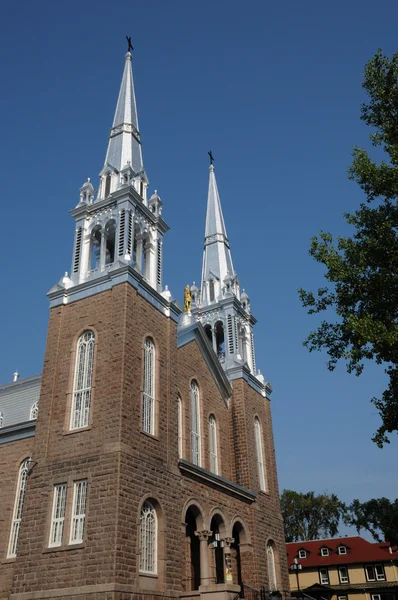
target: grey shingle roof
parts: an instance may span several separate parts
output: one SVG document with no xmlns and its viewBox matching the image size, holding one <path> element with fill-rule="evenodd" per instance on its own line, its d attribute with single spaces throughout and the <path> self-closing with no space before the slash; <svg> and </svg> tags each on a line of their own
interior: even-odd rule
<svg viewBox="0 0 398 600">
<path fill-rule="evenodd" d="M 3 417 L 2 428 L 10 427 L 30 420 L 30 411 L 33 404 L 39 400 L 42 376 L 39 374 L 28 378 L 20 379 L 15 382 L 0 385 L 0 411 Z"/>
</svg>

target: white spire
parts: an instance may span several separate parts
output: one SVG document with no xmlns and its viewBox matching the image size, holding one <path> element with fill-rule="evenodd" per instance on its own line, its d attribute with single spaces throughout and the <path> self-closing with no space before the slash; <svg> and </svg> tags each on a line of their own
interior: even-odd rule
<svg viewBox="0 0 398 600">
<path fill-rule="evenodd" d="M 105 167 L 108 163 L 115 169 L 120 172 L 129 163 L 136 174 L 143 171 L 143 164 L 137 113 L 132 70 L 132 56 L 129 51 L 125 56 L 125 66 L 112 127 L 110 134 L 105 162 Z"/>
<path fill-rule="evenodd" d="M 210 166 L 207 209 L 204 248 L 201 283 L 202 295 L 202 301 L 206 302 L 214 300 L 213 293 L 211 300 L 208 296 L 208 287 L 205 282 L 214 281 L 214 287 L 216 291 L 220 292 L 224 286 L 225 279 L 235 279 L 235 274 L 225 225 L 221 207 L 220 199 L 215 176 L 215 170 L 213 165 Z"/>
</svg>

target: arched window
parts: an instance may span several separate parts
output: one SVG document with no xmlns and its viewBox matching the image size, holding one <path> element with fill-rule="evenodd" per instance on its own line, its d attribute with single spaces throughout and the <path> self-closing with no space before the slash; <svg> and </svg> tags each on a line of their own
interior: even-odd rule
<svg viewBox="0 0 398 600">
<path fill-rule="evenodd" d="M 183 458 L 183 424 L 182 403 L 181 399 L 178 395 L 177 405 L 178 415 L 177 425 L 178 429 L 178 454 L 179 458 Z"/>
<path fill-rule="evenodd" d="M 80 337 L 77 343 L 77 347 L 75 369 L 70 429 L 72 430 L 88 426 L 91 401 L 92 381 L 93 374 L 94 352 L 95 334 L 91 331 L 86 331 Z"/>
<path fill-rule="evenodd" d="M 191 454 L 192 462 L 200 467 L 201 459 L 200 430 L 200 410 L 199 391 L 197 383 L 193 380 L 191 383 L 190 397 L 191 417 Z"/>
<path fill-rule="evenodd" d="M 21 464 L 19 471 L 17 488 L 14 509 L 9 542 L 7 557 L 10 558 L 16 557 L 17 554 L 20 526 L 24 503 L 29 466 L 31 458 L 26 458 Z"/>
<path fill-rule="evenodd" d="M 154 423 L 155 393 L 155 350 L 153 341 L 149 338 L 146 338 L 144 346 L 144 369 L 143 392 L 142 417 L 142 430 L 153 435 L 155 430 Z"/>
<path fill-rule="evenodd" d="M 265 467 L 262 440 L 262 432 L 260 423 L 258 418 L 256 417 L 254 421 L 255 434 L 256 450 L 259 481 L 261 491 L 266 491 Z"/>
<path fill-rule="evenodd" d="M 218 475 L 218 463 L 217 440 L 217 428 L 216 421 L 214 415 L 210 415 L 209 420 L 209 440 L 210 462 L 210 471 Z"/>
<path fill-rule="evenodd" d="M 277 580 L 276 576 L 275 557 L 273 548 L 273 544 L 270 540 L 267 545 L 267 561 L 268 579 L 269 589 L 271 592 L 277 590 Z"/>
<path fill-rule="evenodd" d="M 38 401 L 37 401 L 31 406 L 30 413 L 30 420 L 36 420 L 38 416 Z"/>
<path fill-rule="evenodd" d="M 157 574 L 157 521 L 156 510 L 150 502 L 146 501 L 141 508 L 140 523 L 140 572 Z"/>
</svg>

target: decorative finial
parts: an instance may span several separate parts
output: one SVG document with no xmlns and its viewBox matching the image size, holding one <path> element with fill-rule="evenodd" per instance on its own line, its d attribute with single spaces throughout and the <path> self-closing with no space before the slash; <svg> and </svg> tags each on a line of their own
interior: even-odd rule
<svg viewBox="0 0 398 600">
<path fill-rule="evenodd" d="M 126 39 L 128 43 L 128 51 L 126 52 L 132 52 L 134 49 L 132 45 L 131 38 L 132 37 L 126 36 Z"/>
<path fill-rule="evenodd" d="M 184 290 L 184 312 L 186 313 L 191 311 L 192 299 L 192 297 L 189 284 L 187 284 Z"/>
<path fill-rule="evenodd" d="M 19 376 L 19 372 L 17 371 L 16 370 L 13 374 L 13 382 L 16 382 L 17 381 Z"/>
<path fill-rule="evenodd" d="M 214 159 L 213 154 L 212 156 L 212 151 L 209 151 L 208 153 L 210 160 L 210 165 L 213 165 Z"/>
</svg>

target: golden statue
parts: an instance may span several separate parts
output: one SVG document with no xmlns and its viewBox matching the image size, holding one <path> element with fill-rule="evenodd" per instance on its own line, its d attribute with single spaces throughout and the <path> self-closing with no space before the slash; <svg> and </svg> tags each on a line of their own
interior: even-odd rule
<svg viewBox="0 0 398 600">
<path fill-rule="evenodd" d="M 184 290 L 184 312 L 191 312 L 192 298 L 190 290 L 190 286 L 187 284 Z"/>
</svg>

